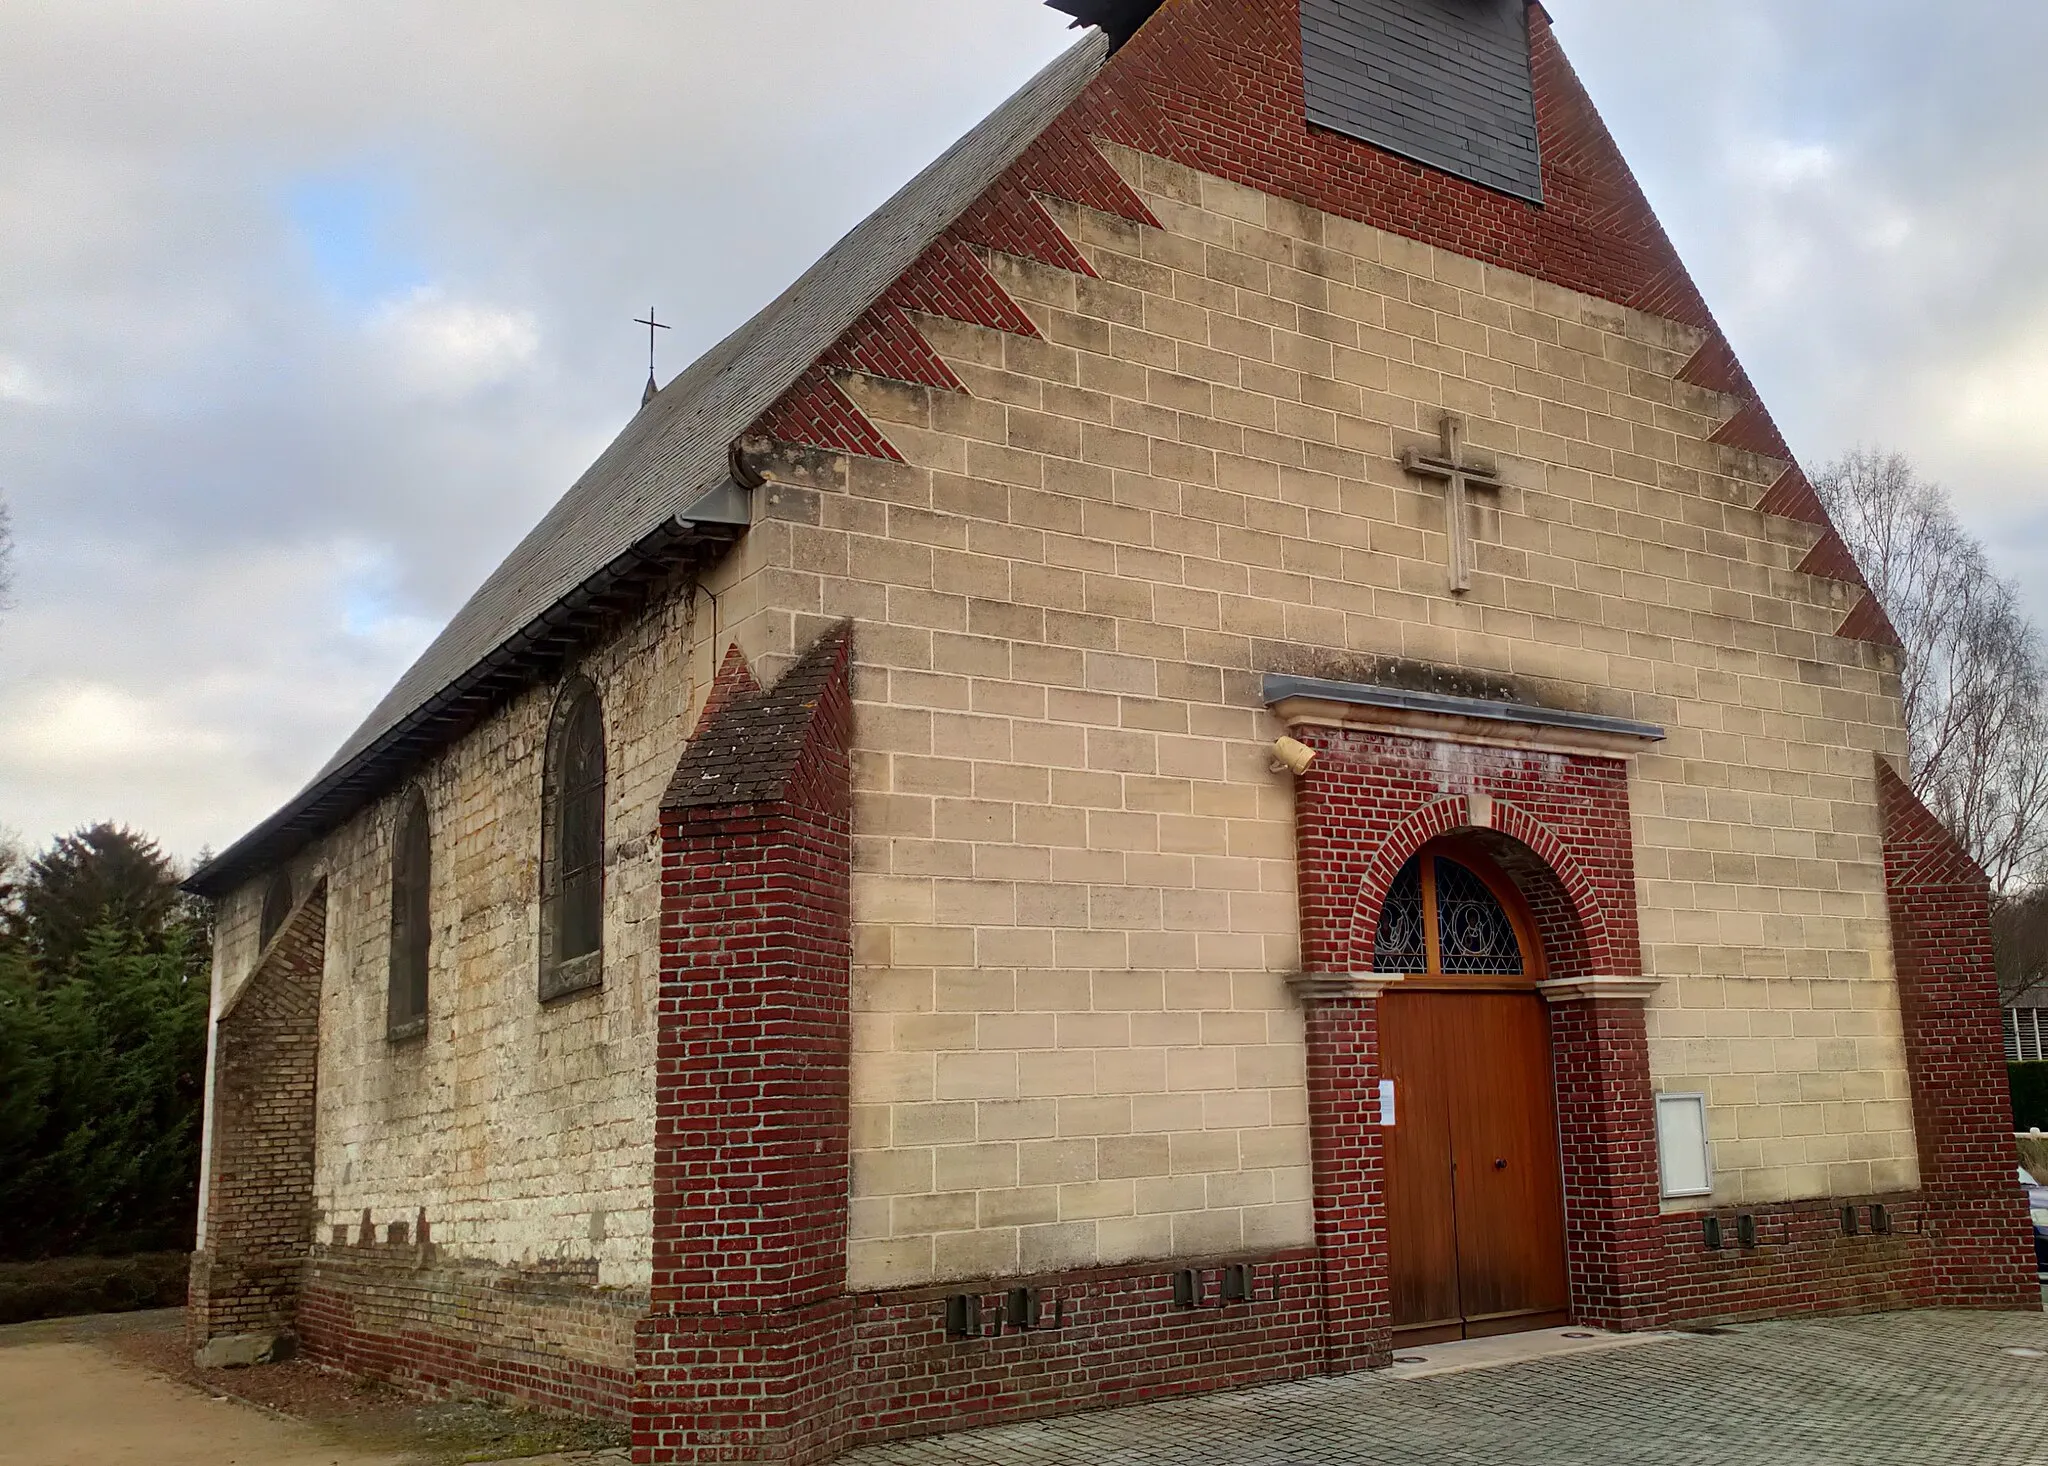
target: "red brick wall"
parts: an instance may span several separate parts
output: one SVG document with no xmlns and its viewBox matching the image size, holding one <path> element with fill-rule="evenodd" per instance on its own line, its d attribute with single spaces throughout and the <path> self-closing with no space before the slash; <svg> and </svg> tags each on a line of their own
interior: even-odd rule
<svg viewBox="0 0 2048 1466">
<path fill-rule="evenodd" d="M 1624 1329 L 1653 1326 L 1663 1319 L 1659 1238 L 1660 1182 L 1644 1008 L 1639 1002 L 1575 1001 L 1551 1007 L 1552 1046 L 1566 1210 L 1567 1253 L 1571 1264 L 1574 1308 L 1578 1321 L 1598 1327 Z"/>
<path fill-rule="evenodd" d="M 648 1308 L 645 1295 L 598 1289 L 595 1263 L 551 1269 L 507 1269 L 443 1261 L 433 1246 L 379 1245 L 315 1247 L 307 1266 L 299 1311 L 299 1333 L 308 1358 L 425 1396 L 470 1395 L 526 1403 L 569 1414 L 624 1422 L 633 1397 L 635 1325 Z"/>
<path fill-rule="evenodd" d="M 851 1303 L 844 1293 L 849 1176 L 851 780 L 850 634 L 830 634 L 770 693 L 758 692 L 742 661 L 729 657 L 685 768 L 707 749 L 732 749 L 663 810 L 662 976 L 658 1015 L 652 1306 L 639 1331 L 633 1450 L 636 1462 L 814 1461 L 832 1453 L 841 1407 Z M 750 790 L 747 803 L 705 802 L 693 785 Z"/>
<path fill-rule="evenodd" d="M 204 1247 L 193 1257 L 187 1328 L 196 1345 L 221 1336 L 288 1333 L 293 1327 L 301 1269 L 313 1237 L 313 1185 L 320 994 L 325 952 L 327 891 L 323 882 L 293 912 L 216 1028 Z"/>
<path fill-rule="evenodd" d="M 1826 1199 L 1699 1213 L 1672 1213 L 1659 1220 L 1660 1263 L 1658 1289 L 1665 1321 L 1675 1323 L 1727 1322 L 1811 1313 L 1843 1313 L 1948 1305 L 1930 1266 L 1937 1245 L 1924 1231 L 1928 1212 L 1918 1194 L 1886 1197 Z M 1758 1242 L 1755 1248 L 1739 1246 L 1735 1223 L 1744 1212 L 1755 1218 Z M 1723 1246 L 1716 1250 L 1705 1246 L 1702 1222 L 1711 1214 L 1723 1222 Z M 1880 1235 L 1869 1230 L 1871 1203 L 1887 1207 L 1893 1231 Z M 1845 1234 L 1840 1211 L 1851 1204 L 1857 1208 L 1857 1234 Z"/>
<path fill-rule="evenodd" d="M 1887 888 L 1928 1227 L 1938 1240 L 1931 1284 L 1934 1298 L 1947 1306 L 2037 1308 L 2040 1303 L 2024 1195 L 2019 1188 L 1990 924 L 1989 885 L 1981 871 L 1885 761 L 1878 760 L 1879 790 L 1883 816 Z"/>
<path fill-rule="evenodd" d="M 1377 1004 L 1372 1002 L 1315 1002 L 1306 1013 L 1306 1050 L 1315 1233 L 1318 1242 L 1323 1296 L 1320 1322 L 1325 1370 L 1334 1375 L 1391 1363 L 1391 1282 L 1387 1246 L 1384 1134 L 1378 1123 Z"/>
<path fill-rule="evenodd" d="M 1370 973 L 1381 903 L 1398 870 L 1428 841 L 1458 830 L 1489 846 L 1526 894 L 1543 936 L 1552 977 L 1640 975 L 1641 964 L 1626 765 L 1616 759 L 1462 746 L 1379 732 L 1296 727 L 1293 735 L 1320 753 L 1295 787 L 1304 966 L 1311 973 Z M 1640 1004 L 1581 1000 L 1552 1006 L 1552 1043 L 1574 1309 L 1582 1321 L 1608 1327 L 1641 1327 L 1660 1318 L 1657 1159 L 1643 1011 Z M 1377 1128 L 1376 1003 L 1351 999 L 1313 1003 L 1306 1028 L 1318 1237 L 1330 1286 L 1331 1368 L 1385 1363 L 1387 1307 L 1381 1132 Z M 1469 827 L 1476 795 L 1488 824 Z"/>
<path fill-rule="evenodd" d="M 1313 972 L 1370 972 L 1381 901 L 1398 870 L 1429 840 L 1467 826 L 1469 793 L 1493 798 L 1493 829 L 1481 835 L 1533 859 L 1503 859 L 1503 866 L 1520 879 L 1531 865 L 1554 874 L 1564 901 L 1551 901 L 1539 885 L 1533 907 L 1547 926 L 1545 949 L 1573 966 L 1558 965 L 1553 976 L 1634 975 L 1641 973 L 1626 765 L 1615 759 L 1461 746 L 1368 731 L 1297 728 L 1293 734 L 1323 754 L 1296 785 L 1296 809 L 1304 967 Z"/>
<path fill-rule="evenodd" d="M 978 1338 L 954 1339 L 946 1333 L 946 1298 L 961 1289 L 938 1288 L 860 1297 L 853 1328 L 852 1380 L 841 1441 L 846 1446 L 973 1425 L 985 1425 L 1309 1376 L 1323 1370 L 1322 1270 L 1313 1251 L 1231 1260 L 1254 1266 L 1253 1298 L 1247 1304 L 1218 1304 L 1221 1259 L 1200 1263 L 1209 1302 L 1192 1310 L 1175 1307 L 1172 1266 L 1149 1264 L 1014 1282 L 1039 1290 L 1045 1326 L 1026 1332 L 1002 1327 Z M 983 1318 L 996 1322 L 1003 1293 L 992 1283 L 975 1293 Z"/>
</svg>

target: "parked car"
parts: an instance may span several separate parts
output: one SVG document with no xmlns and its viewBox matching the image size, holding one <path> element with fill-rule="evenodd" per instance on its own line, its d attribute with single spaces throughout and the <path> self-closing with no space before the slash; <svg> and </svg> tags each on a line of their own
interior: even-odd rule
<svg viewBox="0 0 2048 1466">
<path fill-rule="evenodd" d="M 2038 1272 L 2048 1277 L 2048 1186 L 2037 1182 L 2032 1174 L 2022 1166 L 2019 1171 L 2019 1180 L 2028 1192 Z"/>
</svg>

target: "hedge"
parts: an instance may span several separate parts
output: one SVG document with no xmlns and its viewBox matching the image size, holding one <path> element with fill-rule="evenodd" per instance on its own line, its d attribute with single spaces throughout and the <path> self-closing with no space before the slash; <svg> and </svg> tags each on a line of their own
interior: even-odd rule
<svg viewBox="0 0 2048 1466">
<path fill-rule="evenodd" d="M 183 1306 L 186 1299 L 189 1253 L 167 1252 L 117 1258 L 79 1257 L 27 1263 L 0 1263 L 0 1325 L 46 1318 Z"/>
</svg>

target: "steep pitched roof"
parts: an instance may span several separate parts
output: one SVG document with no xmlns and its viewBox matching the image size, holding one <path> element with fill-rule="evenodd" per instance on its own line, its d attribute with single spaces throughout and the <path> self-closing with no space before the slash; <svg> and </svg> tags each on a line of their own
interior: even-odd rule
<svg viewBox="0 0 2048 1466">
<path fill-rule="evenodd" d="M 834 247 L 792 287 L 661 390 L 494 573 L 307 787 L 279 811 L 190 878 L 189 889 L 215 897 L 342 820 L 383 791 L 418 756 L 447 741 L 508 694 L 543 674 L 621 587 L 684 554 L 713 552 L 745 531 L 747 502 L 727 474 L 729 446 L 804 374 L 1089 85 L 1109 54 L 1105 37 L 1092 32 L 1050 65 Z"/>
</svg>

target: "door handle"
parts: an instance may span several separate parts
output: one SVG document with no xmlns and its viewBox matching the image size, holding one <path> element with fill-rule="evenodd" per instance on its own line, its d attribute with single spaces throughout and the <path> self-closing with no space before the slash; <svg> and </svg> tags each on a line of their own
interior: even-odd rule
<svg viewBox="0 0 2048 1466">
<path fill-rule="evenodd" d="M 1505 1171 L 1508 1167 L 1508 1161 L 1504 1158 L 1497 1158 L 1494 1163 L 1494 1168 L 1498 1171 Z"/>
</svg>

